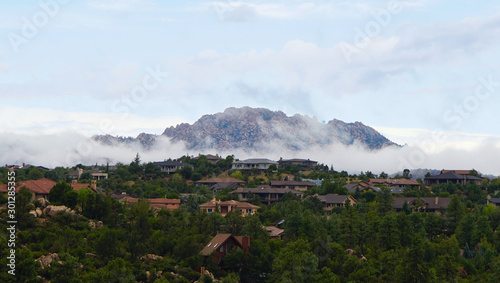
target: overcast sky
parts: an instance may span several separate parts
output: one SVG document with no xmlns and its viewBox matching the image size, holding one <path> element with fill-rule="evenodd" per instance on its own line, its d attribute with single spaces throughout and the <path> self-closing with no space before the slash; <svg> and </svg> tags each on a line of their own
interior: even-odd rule
<svg viewBox="0 0 500 283">
<path fill-rule="evenodd" d="M 422 148 L 426 140 L 432 140 L 424 150 L 426 155 L 457 150 L 486 150 L 485 156 L 500 156 L 500 113 L 500 3 L 496 1 L 457 1 L 419 0 L 397 1 L 228 1 L 76 0 L 4 1 L 0 13 L 0 133 L 5 143 L 0 144 L 0 153 L 5 156 L 22 137 L 43 136 L 49 145 L 51 137 L 67 136 L 76 132 L 87 137 L 95 134 L 136 135 L 142 132 L 161 134 L 166 127 L 183 122 L 193 122 L 203 115 L 220 112 L 229 107 L 251 106 L 280 110 L 289 115 L 297 113 L 316 117 L 320 121 L 338 119 L 348 122 L 360 121 L 375 128 L 395 142 Z M 462 165 L 458 162 L 450 164 L 412 162 L 418 165 L 440 167 Z M 500 168 L 493 162 L 483 169 L 498 175 Z M 11 156 L 4 162 L 19 162 L 23 158 Z M 446 134 L 446 141 L 434 137 L 437 132 Z M 482 164 L 472 164 L 468 167 L 481 168 Z"/>
</svg>

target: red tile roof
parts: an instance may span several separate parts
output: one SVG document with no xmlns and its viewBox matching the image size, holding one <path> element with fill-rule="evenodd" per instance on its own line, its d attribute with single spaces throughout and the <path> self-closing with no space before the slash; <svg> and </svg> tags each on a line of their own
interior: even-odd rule
<svg viewBox="0 0 500 283">
<path fill-rule="evenodd" d="M 75 184 L 70 184 L 73 189 L 73 190 L 77 191 L 83 188 L 88 188 L 86 187 L 90 188 L 90 184 L 86 183 L 73 183 Z"/>
<path fill-rule="evenodd" d="M 25 187 L 26 187 L 31 191 L 37 194 L 46 194 L 48 195 L 50 191 L 56 184 L 54 181 L 44 178 L 41 179 L 37 180 L 32 180 L 20 181 L 16 183 L 16 190 L 15 188 L 16 193 L 18 193 L 20 188 Z M 0 192 L 8 192 L 7 184 L 3 184 L 1 185 L 0 186 Z"/>
<path fill-rule="evenodd" d="M 242 202 L 233 200 L 224 201 L 216 200 L 212 200 L 208 202 L 200 205 L 199 207 L 202 208 L 211 208 L 217 206 L 215 205 L 222 206 L 230 206 L 234 207 L 238 209 L 260 209 L 260 207 L 246 202 Z"/>
</svg>

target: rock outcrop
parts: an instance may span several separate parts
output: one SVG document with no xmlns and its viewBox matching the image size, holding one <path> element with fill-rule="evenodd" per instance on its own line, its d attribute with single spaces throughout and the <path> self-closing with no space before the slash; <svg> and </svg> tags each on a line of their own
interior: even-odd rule
<svg viewBox="0 0 500 283">
<path fill-rule="evenodd" d="M 205 115 L 193 124 L 184 123 L 166 129 L 161 135 L 169 138 L 173 142 L 184 142 L 188 149 L 203 150 L 214 149 L 220 151 L 228 151 L 236 149 L 257 150 L 265 149 L 267 145 L 273 144 L 293 150 L 301 150 L 316 146 L 322 146 L 337 143 L 348 145 L 357 143 L 370 149 L 379 149 L 389 146 L 399 146 L 389 140 L 372 128 L 360 122 L 348 123 L 335 119 L 325 123 L 320 122 L 315 118 L 297 114 L 293 116 L 288 116 L 280 111 L 273 111 L 262 108 L 242 107 L 244 108 L 228 108 L 224 112 L 211 115 Z M 151 148 L 156 143 L 158 136 L 143 133 L 135 138 L 129 137 L 114 137 L 109 135 L 97 136 L 93 139 L 109 145 L 138 143 L 145 148 Z"/>
</svg>

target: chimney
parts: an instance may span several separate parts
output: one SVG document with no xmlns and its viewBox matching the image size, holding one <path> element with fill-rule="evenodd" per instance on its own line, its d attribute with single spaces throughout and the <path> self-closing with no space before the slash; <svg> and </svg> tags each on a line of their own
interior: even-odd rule
<svg viewBox="0 0 500 283">
<path fill-rule="evenodd" d="M 90 186 L 93 190 L 97 190 L 96 180 L 91 180 L 91 185 Z"/>
<path fill-rule="evenodd" d="M 435 203 L 437 206 L 439 199 L 439 198 L 437 195 L 435 198 Z"/>
<path fill-rule="evenodd" d="M 247 252 L 249 251 L 250 243 L 250 237 L 248 236 L 243 236 L 242 239 L 242 245 L 243 249 Z"/>
</svg>

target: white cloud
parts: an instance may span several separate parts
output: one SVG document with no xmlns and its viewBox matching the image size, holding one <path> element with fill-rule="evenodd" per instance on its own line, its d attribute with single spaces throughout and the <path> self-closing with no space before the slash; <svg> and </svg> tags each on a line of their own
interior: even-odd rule
<svg viewBox="0 0 500 283">
<path fill-rule="evenodd" d="M 55 134 L 70 130 L 77 131 L 89 137 L 98 134 L 104 134 L 134 136 L 142 132 L 157 134 L 161 134 L 166 127 L 173 126 L 187 121 L 184 118 L 167 116 L 159 118 L 151 117 L 146 117 L 128 113 L 113 113 L 73 112 L 43 108 L 35 108 L 27 109 L 15 107 L 0 107 L 0 132 L 6 133 L 13 132 L 27 134 Z"/>
<path fill-rule="evenodd" d="M 116 11 L 120 12 L 125 11 L 133 11 L 138 8 L 146 4 L 150 4 L 152 2 L 148 0 L 88 0 L 86 3 L 88 7 L 98 10 L 109 11 Z"/>
<path fill-rule="evenodd" d="M 42 134 L 29 135 L 13 133 L 0 133 L 0 155 L 2 164 L 22 164 L 22 163 L 45 166 L 51 168 L 58 166 L 71 167 L 79 163 L 88 165 L 95 164 L 114 164 L 118 162 L 130 164 L 136 153 L 140 153 L 142 162 L 156 161 L 160 161 L 172 156 L 179 157 L 186 153 L 183 143 L 171 143 L 167 138 L 160 138 L 156 146 L 148 151 L 143 150 L 139 145 L 132 145 L 126 146 L 122 145 L 112 146 L 108 146 L 100 144 L 81 134 L 71 131 L 68 131 L 50 135 Z"/>
<path fill-rule="evenodd" d="M 3 61 L 2 54 L 3 56 L 1 49 L 0 51 L 0 72 L 6 72 L 10 70 L 10 65 L 4 62 Z"/>
</svg>

